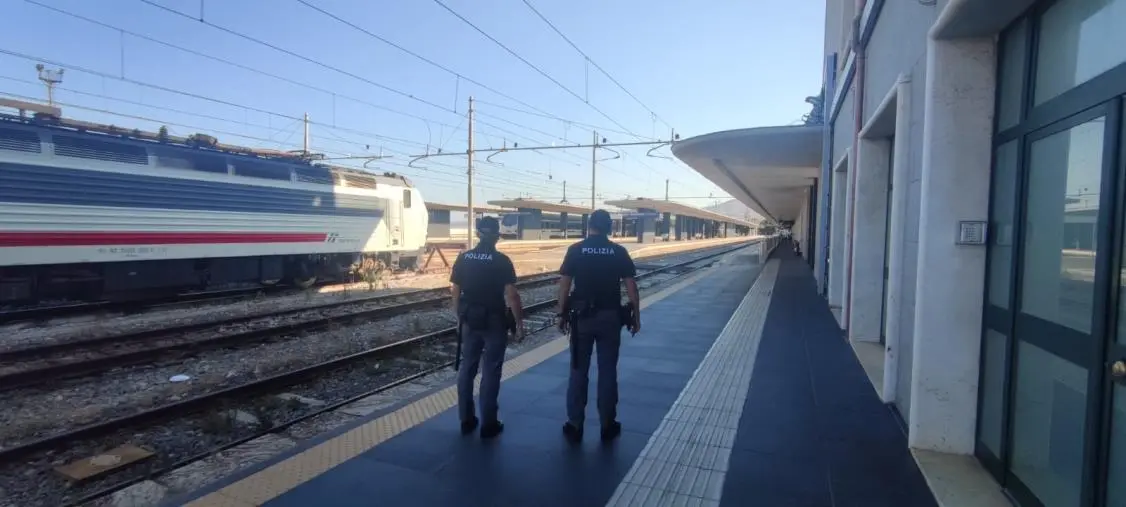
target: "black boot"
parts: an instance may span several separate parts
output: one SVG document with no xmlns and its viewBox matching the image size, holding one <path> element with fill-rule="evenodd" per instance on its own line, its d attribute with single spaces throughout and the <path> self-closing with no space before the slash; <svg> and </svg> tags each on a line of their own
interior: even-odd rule
<svg viewBox="0 0 1126 507">
<path fill-rule="evenodd" d="M 563 433 L 567 439 L 573 443 L 577 443 L 581 441 L 583 437 L 583 429 L 580 427 L 575 425 L 570 422 L 566 422 L 563 426 Z"/>
<path fill-rule="evenodd" d="M 619 436 L 621 432 L 621 424 L 617 421 L 612 421 L 609 423 L 603 424 L 601 431 L 601 437 L 603 441 L 609 441 Z"/>
<path fill-rule="evenodd" d="M 477 417 L 474 416 L 470 419 L 461 421 L 461 434 L 468 434 L 474 431 L 477 427 L 479 422 Z"/>
<path fill-rule="evenodd" d="M 480 433 L 481 439 L 489 439 L 497 436 L 503 431 L 504 427 L 503 423 L 498 420 L 497 421 L 486 423 L 481 427 Z"/>
</svg>

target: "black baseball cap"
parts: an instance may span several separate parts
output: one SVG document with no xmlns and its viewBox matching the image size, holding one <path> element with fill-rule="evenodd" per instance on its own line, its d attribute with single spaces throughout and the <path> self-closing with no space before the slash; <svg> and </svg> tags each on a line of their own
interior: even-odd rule
<svg viewBox="0 0 1126 507">
<path fill-rule="evenodd" d="M 589 226 L 598 230 L 604 233 L 609 233 L 612 227 L 612 219 L 609 213 L 605 210 L 599 209 L 591 213 L 589 220 Z"/>
<path fill-rule="evenodd" d="M 499 235 L 499 223 L 496 218 L 490 216 L 486 216 L 477 220 L 476 227 L 477 232 L 481 235 L 490 236 L 494 236 Z"/>
</svg>

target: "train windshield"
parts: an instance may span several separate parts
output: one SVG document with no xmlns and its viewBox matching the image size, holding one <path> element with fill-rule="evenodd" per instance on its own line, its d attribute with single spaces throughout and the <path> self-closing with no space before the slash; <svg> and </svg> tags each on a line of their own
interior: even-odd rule
<svg viewBox="0 0 1126 507">
<path fill-rule="evenodd" d="M 502 225 L 509 226 L 513 226 L 518 225 L 519 215 L 515 214 L 508 214 L 503 216 L 501 221 Z"/>
</svg>

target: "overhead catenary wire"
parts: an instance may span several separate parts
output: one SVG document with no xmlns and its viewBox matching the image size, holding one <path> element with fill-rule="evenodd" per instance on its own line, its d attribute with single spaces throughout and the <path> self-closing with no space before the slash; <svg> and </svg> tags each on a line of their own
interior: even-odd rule
<svg viewBox="0 0 1126 507">
<path fill-rule="evenodd" d="M 175 44 L 52 6 L 44 4 L 36 0 L 25 0 L 25 2 L 61 14 L 88 22 L 99 26 L 180 51 L 302 87 L 333 96 L 334 101 L 338 98 L 349 100 L 378 109 L 420 120 L 427 124 L 428 129 L 430 123 L 456 129 L 460 127 L 353 97 L 246 65 Z M 532 108 L 531 105 L 495 90 L 477 81 L 468 78 L 411 52 L 393 43 L 386 41 L 396 47 L 473 83 Z M 116 76 L 106 73 L 98 73 L 101 77 L 117 79 L 139 85 L 145 85 L 139 81 L 126 79 L 123 74 Z M 517 122 L 504 120 L 508 123 L 527 130 L 532 130 L 549 135 L 542 131 Z M 202 21 L 206 24 L 232 34 L 232 30 L 207 21 Z M 544 111 L 544 116 L 563 122 L 571 121 L 554 115 Z M 293 53 L 251 38 L 248 39 L 289 54 Z M 480 122 L 512 135 L 519 135 L 486 122 Z M 481 130 L 480 134 L 490 137 L 503 138 L 503 136 Z M 56 62 L 57 65 L 71 68 L 91 73 L 90 69 L 83 69 Z M 163 9 L 186 17 L 186 14 L 158 5 Z M 166 88 L 156 87 L 164 91 L 173 91 Z M 496 115 L 489 116 L 502 119 Z M 450 108 L 449 112 L 457 113 Z M 539 112 L 544 110 L 536 108 Z"/>
<path fill-rule="evenodd" d="M 461 80 L 474 84 L 494 94 L 534 110 L 550 118 L 562 121 L 569 121 L 526 102 L 507 93 L 503 92 L 421 55 L 403 46 L 360 26 L 306 0 L 294 0 L 299 3 L 383 43 L 391 46 L 415 58 L 450 74 Z"/>
<path fill-rule="evenodd" d="M 141 34 L 83 16 L 43 4 L 35 0 L 24 0 L 27 2 L 47 9 L 110 29 L 118 31 L 122 34 L 127 34 L 158 44 L 219 62 L 286 82 L 318 91 L 332 96 L 334 100 L 338 97 L 351 100 L 394 113 L 418 119 L 427 124 L 432 123 L 457 129 L 457 127 L 441 122 L 390 108 L 345 95 L 313 85 L 305 83 L 228 60 L 163 41 L 159 39 Z M 207 21 L 200 21 L 222 31 L 243 37 L 245 39 L 264 45 L 278 51 L 308 60 L 308 57 L 303 57 L 292 52 L 249 36 L 244 36 L 232 30 Z M 536 131 L 552 137 L 560 138 L 537 129 L 493 115 L 489 115 L 493 117 L 524 129 Z M 522 136 L 499 126 L 485 122 L 480 123 L 521 138 L 535 142 L 542 142 L 526 136 Z M 126 78 L 122 75 L 115 76 L 107 73 L 94 73 L 103 77 L 117 79 L 139 85 L 147 85 L 138 81 Z M 192 19 L 189 15 L 145 0 L 141 1 L 187 18 Z M 543 116 L 569 123 L 569 120 L 544 112 Z M 251 110 L 256 110 L 250 107 L 227 103 L 223 101 L 215 101 L 215 102 Z M 149 86 L 168 92 L 178 92 L 162 86 Z M 502 138 L 502 136 L 482 131 L 480 134 L 492 137 Z M 76 70 L 91 72 L 91 69 L 76 68 Z M 580 160 L 582 159 L 570 153 L 564 153 Z M 627 133 L 638 138 L 644 138 L 635 134 Z M 547 154 L 539 154 L 551 158 L 555 158 Z M 652 171 L 652 167 L 643 164 L 647 168 Z M 509 108 L 514 110 L 523 111 L 515 108 Z M 410 95 L 403 92 L 404 96 Z M 75 66 L 68 66 L 75 69 Z M 449 69 L 444 69 L 452 73 Z M 255 112 L 265 112 L 259 110 Z M 382 136 L 386 138 L 391 136 Z"/>
<path fill-rule="evenodd" d="M 504 44 L 483 30 L 453 9 L 448 6 L 441 0 L 432 0 L 456 17 L 479 33 L 534 70 L 577 99 L 588 105 L 591 109 L 610 121 L 623 130 L 632 135 L 638 137 L 643 137 L 634 133 L 627 127 L 622 124 L 593 104 L 526 59 Z"/>
<path fill-rule="evenodd" d="M 285 82 L 315 90 L 333 96 L 334 102 L 337 97 L 358 102 L 380 109 L 418 119 L 429 125 L 431 123 L 451 128 L 457 131 L 461 127 L 397 110 L 335 92 L 330 90 L 262 70 L 184 47 L 175 45 L 161 40 L 58 9 L 33 0 L 25 0 L 29 3 L 84 20 L 115 31 L 198 56 L 216 61 Z M 60 62 L 54 62 L 55 64 L 106 78 L 114 79 L 135 85 L 148 87 L 165 92 L 178 94 L 246 110 L 291 119 L 295 118 L 291 115 L 287 115 L 245 105 L 170 88 L 129 78 L 121 74 L 111 74 Z M 286 49 L 239 33 L 230 29 L 210 23 L 215 28 L 284 53 L 339 72 L 341 70 L 315 62 L 309 58 Z M 430 145 L 401 138 L 340 127 L 314 121 L 317 125 L 390 141 L 421 146 Z M 510 110 L 517 111 L 576 125 L 589 125 L 550 114 L 527 104 L 522 103 L 531 108 L 536 109 L 542 113 L 533 113 L 509 106 L 496 105 Z M 488 115 L 496 119 L 521 128 L 559 139 L 565 139 L 537 129 L 493 115 Z M 403 96 L 449 112 L 456 112 L 399 90 L 390 89 Z M 145 3 L 169 12 L 197 21 L 196 19 L 176 10 L 165 7 L 147 0 L 140 0 Z M 44 61 L 45 59 L 12 51 L 0 50 L 0 52 L 22 58 Z M 494 124 L 482 122 L 482 124 L 536 142 L 540 142 L 530 137 L 520 135 Z M 389 88 L 360 76 L 356 76 L 346 71 L 341 72 L 381 88 Z M 224 133 L 248 139 L 254 139 L 254 137 L 240 134 Z M 503 137 L 494 133 L 480 132 L 482 134 L 497 138 Z M 619 132 L 638 138 L 645 138 L 631 132 Z M 183 114 L 191 114 L 185 111 L 179 111 L 169 108 L 164 109 Z M 158 107 L 151 104 L 135 103 L 145 107 Z M 640 163 L 651 171 L 654 169 L 641 161 Z M 540 156 L 551 156 L 544 153 L 536 152 Z M 465 77 L 455 73 L 460 78 Z M 125 100 L 115 98 L 112 100 Z"/>
<path fill-rule="evenodd" d="M 574 49 L 585 58 L 586 62 L 592 65 L 647 111 L 655 118 L 668 127 L 673 129 L 673 126 L 660 117 L 654 110 L 646 105 L 608 72 L 599 65 L 549 20 L 527 0 L 521 0 L 529 9 Z"/>
<path fill-rule="evenodd" d="M 229 34 L 264 46 L 326 69 L 334 71 L 391 93 L 423 104 L 441 110 L 457 114 L 453 109 L 416 96 L 408 92 L 402 91 L 343 69 L 325 63 L 315 59 L 271 43 L 207 21 L 196 19 L 189 15 L 157 3 L 151 0 L 138 0 L 141 2 L 165 11 L 200 22 Z"/>
<path fill-rule="evenodd" d="M 333 71 L 349 76 L 408 99 L 455 114 L 459 114 L 455 109 L 416 97 L 408 92 L 397 89 L 316 60 L 312 58 L 204 19 L 198 19 L 188 14 L 157 3 L 151 0 L 138 0 L 144 3 L 168 12 L 206 25 L 229 34 Z M 244 65 L 127 30 L 60 9 L 42 4 L 35 0 L 24 1 L 47 8 L 63 14 L 81 19 L 140 38 L 206 58 L 225 63 L 300 86 L 335 95 L 346 99 L 414 117 L 424 121 L 432 120 L 367 102 L 363 100 L 338 93 Z M 549 117 L 566 122 L 570 120 L 552 114 L 478 81 L 465 76 L 377 35 L 368 33 L 372 36 L 417 58 L 502 97 L 533 109 Z M 297 1 L 331 16 L 331 14 L 301 0 Z"/>
<path fill-rule="evenodd" d="M 77 109 L 169 126 L 198 131 L 208 131 L 216 134 L 271 144 L 278 144 L 278 140 L 274 139 L 211 128 L 204 128 L 199 126 L 165 120 L 148 116 L 124 113 L 73 103 L 56 101 L 56 105 Z M 501 186 L 483 186 L 488 189 L 500 191 L 511 191 L 512 178 L 502 179 L 490 177 L 486 179 Z M 519 181 L 521 187 L 538 189 L 542 191 L 555 191 L 550 186 Z M 448 181 L 449 177 L 459 175 L 455 173 L 439 172 L 444 177 L 432 179 L 435 181 Z M 336 164 L 371 172 L 371 168 L 336 162 Z M 8 95 L 24 100 L 36 100 L 35 97 L 9 93 Z M 406 151 L 388 150 L 403 155 L 407 155 Z M 325 150 L 323 152 L 345 155 L 344 153 Z M 445 164 L 434 164 L 444 167 L 453 167 Z M 410 167 L 417 170 L 417 167 Z M 298 147 L 294 143 L 293 147 Z"/>
</svg>

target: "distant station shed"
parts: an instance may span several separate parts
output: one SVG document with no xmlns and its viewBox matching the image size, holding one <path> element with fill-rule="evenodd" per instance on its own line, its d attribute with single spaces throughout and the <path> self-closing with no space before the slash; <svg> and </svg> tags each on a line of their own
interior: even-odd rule
<svg viewBox="0 0 1126 507">
<path fill-rule="evenodd" d="M 431 240 L 438 239 L 446 239 L 451 237 L 451 212 L 459 212 L 463 213 L 468 212 L 468 206 L 464 205 L 437 203 L 427 203 L 429 218 L 427 234 L 427 238 Z M 499 214 L 506 210 L 500 207 L 485 205 L 474 205 L 474 216 L 479 217 L 488 214 Z"/>
<path fill-rule="evenodd" d="M 585 236 L 589 214 L 592 210 L 587 207 L 530 199 L 519 198 L 513 199 L 487 201 L 491 205 L 516 210 L 505 212 L 501 222 L 501 231 L 504 236 L 530 240 L 551 239 L 554 229 L 558 229 L 564 238 L 571 233 L 575 236 Z M 569 216 L 580 215 L 580 227 L 573 229 L 569 226 L 571 222 Z"/>
</svg>

